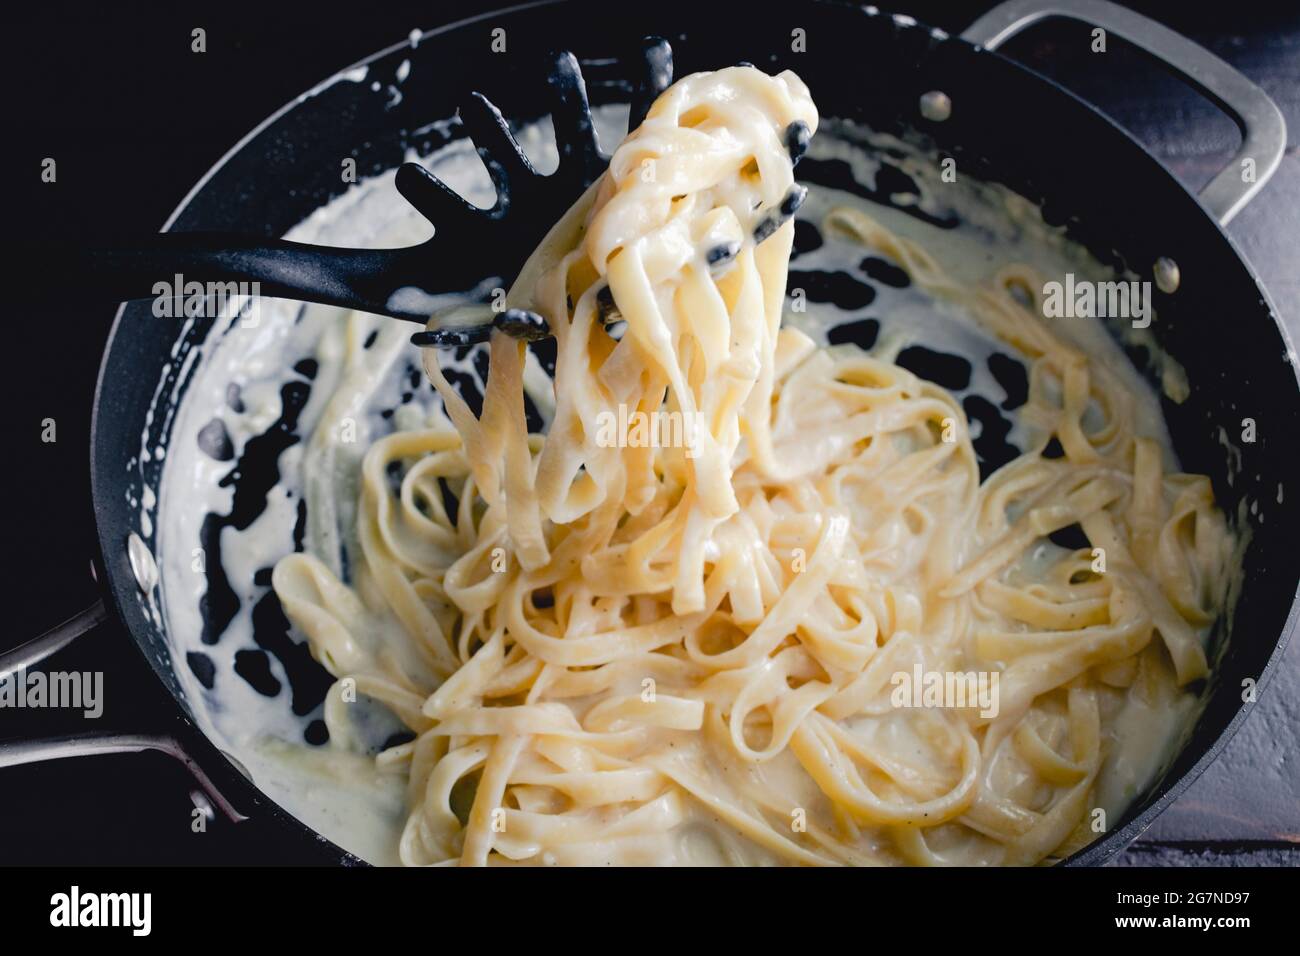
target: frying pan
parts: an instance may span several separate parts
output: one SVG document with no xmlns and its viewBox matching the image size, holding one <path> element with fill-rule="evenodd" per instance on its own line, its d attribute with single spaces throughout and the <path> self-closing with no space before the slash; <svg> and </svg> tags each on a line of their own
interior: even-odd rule
<svg viewBox="0 0 1300 956">
<path fill-rule="evenodd" d="M 425 155 L 460 135 L 448 120 L 471 89 L 486 92 L 514 122 L 537 120 L 547 108 L 535 64 L 548 49 L 569 48 L 582 60 L 593 105 L 627 100 L 629 62 L 644 35 L 663 35 L 673 43 L 677 76 L 747 60 L 769 71 L 794 68 L 815 93 L 820 111 L 886 132 L 925 134 L 968 175 L 1001 183 L 1041 205 L 1045 217 L 1103 261 L 1147 277 L 1158 258 L 1174 260 L 1180 281 L 1175 291 L 1156 293 L 1155 339 L 1187 370 L 1191 394 L 1181 405 L 1162 399 L 1173 442 L 1186 470 L 1209 475 L 1224 513 L 1250 539 L 1236 611 L 1212 636 L 1213 675 L 1199 689 L 1204 709 L 1180 754 L 1107 833 L 1064 863 L 1100 865 L 1124 848 L 1214 760 L 1249 712 L 1242 686 L 1266 684 L 1297 621 L 1295 541 L 1300 540 L 1300 512 L 1280 504 L 1293 499 L 1291 442 L 1300 431 L 1300 401 L 1293 347 L 1254 272 L 1222 228 L 1275 170 L 1286 142 L 1282 117 L 1260 90 L 1216 57 L 1152 21 L 1102 0 L 1011 0 L 956 37 L 868 8 L 806 2 L 755 17 L 749 5 L 660 2 L 610 5 L 580 1 L 525 5 L 459 22 L 380 52 L 313 89 L 257 127 L 204 176 L 169 219 L 165 230 L 215 230 L 279 236 L 342 191 L 337 157 L 353 156 L 362 175 L 393 168 L 411 147 Z M 131 504 L 159 486 L 162 462 L 139 460 L 143 434 L 150 448 L 166 442 L 172 418 L 157 396 L 184 392 L 183 359 L 202 344 L 211 320 L 183 327 L 152 318 L 147 302 L 120 307 L 103 357 L 95 399 L 90 458 L 103 601 L 0 660 L 0 674 L 36 663 L 115 613 L 177 705 L 170 726 L 143 728 L 140 734 L 96 734 L 0 744 L 0 766 L 84 754 L 157 748 L 186 762 L 214 807 L 246 828 L 266 827 L 299 862 L 359 862 L 282 810 L 199 730 L 161 617 L 155 613 L 154 535 Z M 1076 18 L 1128 39 L 1215 100 L 1243 129 L 1242 151 L 1197 197 L 1113 122 L 1056 84 L 993 52 L 1008 36 L 1050 15 Z M 405 60 L 411 76 L 398 103 L 387 87 Z M 950 116 L 920 105 L 934 90 L 949 95 Z M 1255 442 L 1236 442 L 1246 417 L 1255 420 Z M 1224 434 L 1241 450 L 1236 465 L 1220 438 Z M 1240 175 L 1245 160 L 1254 161 L 1254 182 Z M 507 51 L 492 53 L 492 40 L 503 38 Z"/>
</svg>

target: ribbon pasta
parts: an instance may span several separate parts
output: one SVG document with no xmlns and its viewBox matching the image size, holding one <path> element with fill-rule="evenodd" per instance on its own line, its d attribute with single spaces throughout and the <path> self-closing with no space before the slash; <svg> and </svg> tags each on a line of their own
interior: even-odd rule
<svg viewBox="0 0 1300 956">
<path fill-rule="evenodd" d="M 310 552 L 283 558 L 272 578 L 285 611 L 338 682 L 324 709 L 335 746 L 351 740 L 342 684 L 387 706 L 415 736 L 377 758 L 409 779 L 409 815 L 399 850 L 406 864 L 761 862 L 831 864 L 1037 863 L 1081 847 L 1118 715 L 1130 700 L 1166 701 L 1207 671 L 1204 634 L 1221 609 L 1231 540 L 1206 478 L 1172 473 L 1159 443 L 1134 432 L 1133 397 L 1118 378 L 1049 329 L 1015 290 L 1042 288 L 1041 280 L 1017 265 L 974 289 L 956 281 L 924 250 L 853 208 L 835 208 L 824 227 L 894 260 L 929 294 L 959 303 L 1030 363 L 1029 450 L 982 483 L 962 406 L 943 389 L 851 346 L 823 348 L 781 322 L 793 225 L 772 217 L 795 188 L 787 130 L 818 121 L 808 90 L 796 76 L 740 67 L 686 77 L 667 90 L 613 156 L 609 170 L 550 232 L 508 295 L 508 305 L 541 312 L 557 338 L 554 409 L 546 436 L 529 435 L 524 412 L 525 346 L 494 335 L 482 415 L 475 415 L 426 351 L 424 362 L 454 428 L 396 433 L 374 442 L 361 467 L 356 560 L 348 584 Z M 898 674 L 980 672 L 998 675 L 996 714 L 972 706 L 905 707 L 893 699 Z M 693 425 L 676 446 L 602 440 L 602 425 L 636 414 L 674 416 Z M 1048 544 L 1048 534 L 1078 524 L 1105 558 Z M 1064 454 L 1043 456 L 1054 436 Z"/>
</svg>

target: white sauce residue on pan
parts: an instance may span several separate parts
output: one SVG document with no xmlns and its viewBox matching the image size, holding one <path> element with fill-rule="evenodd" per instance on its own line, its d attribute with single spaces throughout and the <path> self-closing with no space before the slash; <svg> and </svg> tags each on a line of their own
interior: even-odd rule
<svg viewBox="0 0 1300 956">
<path fill-rule="evenodd" d="M 343 375 L 338 361 L 347 312 L 335 308 L 262 298 L 254 303 L 257 323 L 249 328 L 227 317 L 185 361 L 200 361 L 178 411 L 160 385 L 155 411 L 175 416 L 159 502 L 139 502 L 142 527 L 157 525 L 162 604 L 179 676 L 204 731 L 248 769 L 259 787 L 309 826 L 368 861 L 395 862 L 396 831 L 406 819 L 403 777 L 375 772 L 373 760 L 309 744 L 320 737 L 319 701 L 329 682 L 294 634 L 286 633 L 270 587 L 270 568 L 297 545 L 329 555 L 353 534 L 357 468 L 370 443 L 395 428 L 417 428 L 442 419 L 441 403 L 419 368 L 418 351 L 408 343 L 414 324 L 369 317 L 371 342 L 362 381 L 355 383 L 354 433 L 313 462 L 311 481 L 327 482 L 334 513 L 303 515 L 303 462 L 310 436 Z M 944 384 L 960 397 L 976 397 L 995 412 L 988 421 L 971 420 L 978 451 L 982 428 L 1006 429 L 997 443 L 1015 446 L 1023 436 L 1014 421 L 997 417 L 997 406 L 1015 400 L 1016 376 L 1008 347 L 993 340 L 954 307 L 939 305 L 906 282 L 892 282 L 886 262 L 868 283 L 859 270 L 864 248 L 814 229 L 833 205 L 862 205 L 887 228 L 922 244 L 958 278 L 981 279 L 1009 261 L 1026 262 L 1050 278 L 1113 279 L 1114 274 L 1043 221 L 1035 208 L 1009 191 L 962 176 L 957 183 L 941 183 L 933 159 L 897 140 L 830 123 L 815 139 L 799 174 L 812 188 L 802 211 L 789 286 L 824 289 L 785 319 L 821 342 L 848 322 L 880 358 L 893 359 L 916 345 L 942 354 L 959 381 Z M 288 232 L 286 239 L 330 245 L 378 248 L 419 243 L 431 235 L 431 227 L 399 197 L 390 171 L 360 183 Z M 1193 715 L 1195 699 L 1186 694 L 1175 707 L 1128 711 L 1117 728 L 1121 740 L 1097 802 L 1117 813 L 1162 769 Z M 1163 442 L 1169 467 L 1176 465 L 1156 398 L 1099 321 L 1072 318 L 1064 328 L 1076 344 L 1108 364 L 1139 397 L 1138 430 Z M 204 522 L 230 513 L 246 476 L 227 480 L 250 441 L 264 441 L 286 422 L 278 465 L 263 506 L 246 526 L 231 520 L 204 546 Z M 462 140 L 424 161 L 440 177 L 481 207 L 494 199 L 489 178 L 469 144 Z M 892 206 L 867 203 L 851 184 L 889 191 L 880 174 L 879 149 L 892 153 L 891 167 L 911 178 L 916 195 L 894 194 Z M 548 121 L 524 129 L 520 141 L 540 170 L 557 165 Z M 626 107 L 597 109 L 597 128 L 607 149 L 618 143 L 626 129 Z M 362 720 L 377 750 L 399 726 L 377 708 Z M 209 594 L 215 568 L 230 594 L 215 603 Z M 474 377 L 476 350 L 450 367 Z M 417 300 L 430 310 L 459 301 L 454 295 Z M 230 620 L 214 628 L 212 609 L 219 604 Z M 142 448 L 141 460 L 162 458 L 163 448 Z"/>
</svg>

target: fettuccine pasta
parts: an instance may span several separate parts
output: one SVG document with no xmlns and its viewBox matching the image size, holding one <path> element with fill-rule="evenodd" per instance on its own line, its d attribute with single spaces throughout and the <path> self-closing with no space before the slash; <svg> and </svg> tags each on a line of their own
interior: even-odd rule
<svg viewBox="0 0 1300 956">
<path fill-rule="evenodd" d="M 963 407 L 945 390 L 851 345 L 824 347 L 782 322 L 797 188 L 791 130 L 816 130 L 817 110 L 799 78 L 740 67 L 686 77 L 667 90 L 614 154 L 609 169 L 550 232 L 509 292 L 506 305 L 540 312 L 556 337 L 557 355 L 547 434 L 529 434 L 525 409 L 528 355 L 520 341 L 495 334 L 482 413 L 475 414 L 426 350 L 425 364 L 453 427 L 396 432 L 373 443 L 363 462 L 356 519 L 360 554 L 346 578 L 309 552 L 283 558 L 272 579 L 286 613 L 336 680 L 324 707 L 333 747 L 351 745 L 351 704 L 360 696 L 383 703 L 415 736 L 378 754 L 379 764 L 410 779 L 400 857 L 408 864 L 627 864 L 691 862 L 814 864 L 1031 864 L 1065 855 L 1096 837 L 1096 792 L 1119 716 L 1134 705 L 1161 709 L 1208 672 L 1205 636 L 1222 607 L 1232 541 L 1206 477 L 1178 473 L 1156 438 L 1138 434 L 1128 387 L 1040 320 L 1033 292 L 1043 280 L 1019 265 L 976 287 L 957 281 L 918 244 L 890 232 L 859 208 L 834 208 L 822 227 L 895 262 L 929 295 L 962 307 L 1031 365 L 1029 402 L 1020 413 L 1033 446 L 982 483 Z M 953 703 L 905 692 L 923 674 L 973 679 L 988 694 Z M 1078 526 L 1091 548 L 1059 547 L 1048 536 Z"/>
</svg>

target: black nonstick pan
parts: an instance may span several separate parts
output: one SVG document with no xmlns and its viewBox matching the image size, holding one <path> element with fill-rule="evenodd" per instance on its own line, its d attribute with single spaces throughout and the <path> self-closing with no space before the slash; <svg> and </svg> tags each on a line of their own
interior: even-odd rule
<svg viewBox="0 0 1300 956">
<path fill-rule="evenodd" d="M 1204 708 L 1192 736 L 1169 768 L 1106 833 L 1066 863 L 1100 865 L 1125 847 L 1216 758 L 1251 709 L 1242 688 L 1264 685 L 1296 623 L 1298 513 L 1291 506 L 1300 402 L 1294 349 L 1254 272 L 1222 228 L 1275 170 L 1286 141 L 1281 115 L 1261 91 L 1217 58 L 1153 22 L 1102 0 L 1011 0 L 956 37 L 869 8 L 796 2 L 755 16 L 751 5 L 662 2 L 618 5 L 579 2 L 526 5 L 461 22 L 385 50 L 313 89 L 253 130 L 201 180 L 165 225 L 167 231 L 220 231 L 279 237 L 347 187 L 339 178 L 340 157 L 353 157 L 362 176 L 397 166 L 411 147 L 425 155 L 464 133 L 450 119 L 472 89 L 485 91 L 513 122 L 529 122 L 547 112 L 546 88 L 536 66 L 551 49 L 570 49 L 580 58 L 593 104 L 628 101 L 642 37 L 658 34 L 672 42 L 677 75 L 748 61 L 766 70 L 795 69 L 814 92 L 820 112 L 892 133 L 922 132 L 966 174 L 1001 183 L 1042 205 L 1045 217 L 1106 262 L 1149 278 L 1157 260 L 1168 260 L 1151 333 L 1185 369 L 1192 389 L 1185 403 L 1163 402 L 1172 438 L 1186 470 L 1210 475 L 1223 512 L 1251 537 L 1233 621 L 1215 635 L 1217 664 L 1203 688 Z M 141 442 L 166 446 L 171 419 L 157 397 L 185 387 L 182 358 L 202 344 L 209 327 L 202 320 L 187 328 L 154 318 L 146 301 L 119 308 L 101 367 L 95 402 L 90 457 L 103 601 L 0 661 L 0 673 L 34 663 L 116 613 L 177 705 L 171 726 L 141 728 L 141 733 L 22 741 L 0 745 L 0 765 L 118 750 L 162 749 L 187 762 L 214 807 L 244 827 L 269 827 L 298 862 L 358 862 L 278 807 L 201 733 L 177 672 L 164 620 L 144 596 L 157 586 L 151 558 L 157 528 L 141 526 L 138 502 L 161 482 L 162 462 L 140 460 Z M 1081 18 L 1142 47 L 1218 103 L 1243 129 L 1242 153 L 1197 197 L 1113 122 L 1059 86 L 992 51 L 1006 38 L 1044 16 Z M 397 98 L 389 87 L 400 70 L 411 77 Z M 464 289 L 477 277 L 461 274 L 447 289 Z M 1253 441 L 1239 441 L 1246 418 L 1253 422 Z M 490 250 L 484 250 L 481 278 L 491 274 Z"/>
</svg>

